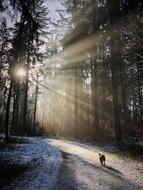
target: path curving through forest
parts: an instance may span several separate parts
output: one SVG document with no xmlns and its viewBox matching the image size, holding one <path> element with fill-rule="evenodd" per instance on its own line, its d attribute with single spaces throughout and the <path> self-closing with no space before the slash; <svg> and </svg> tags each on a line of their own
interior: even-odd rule
<svg viewBox="0 0 143 190">
<path fill-rule="evenodd" d="M 60 149 L 63 153 L 64 163 L 59 180 L 56 190 L 60 189 L 61 190 L 143 190 L 143 163 L 138 161 L 131 160 L 124 157 L 120 157 L 117 154 L 105 151 L 99 147 L 92 146 L 74 142 L 61 140 L 55 140 L 52 139 L 47 142 Z M 105 152 L 107 159 L 107 163 L 106 167 L 100 166 L 98 158 L 98 152 Z"/>
<path fill-rule="evenodd" d="M 16 178 L 1 188 L 3 190 L 143 190 L 143 164 L 141 161 L 133 160 L 124 156 L 124 157 L 119 156 L 115 151 L 113 147 L 108 147 L 108 148 L 70 141 L 51 139 L 32 138 L 30 143 L 22 145 L 14 151 L 0 151 L 0 158 L 4 160 L 8 158 L 13 162 L 14 160 L 17 164 L 20 162 L 24 163 L 28 161 L 32 164 L 32 168 L 16 177 Z M 106 167 L 102 167 L 99 162 L 98 153 L 103 152 L 106 156 L 107 160 Z"/>
</svg>

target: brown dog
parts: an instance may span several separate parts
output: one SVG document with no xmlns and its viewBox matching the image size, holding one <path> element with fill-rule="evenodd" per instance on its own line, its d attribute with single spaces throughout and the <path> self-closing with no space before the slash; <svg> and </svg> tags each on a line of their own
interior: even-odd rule
<svg viewBox="0 0 143 190">
<path fill-rule="evenodd" d="M 105 163 L 106 159 L 104 154 L 100 154 L 99 152 L 99 159 L 102 166 L 105 166 Z"/>
</svg>

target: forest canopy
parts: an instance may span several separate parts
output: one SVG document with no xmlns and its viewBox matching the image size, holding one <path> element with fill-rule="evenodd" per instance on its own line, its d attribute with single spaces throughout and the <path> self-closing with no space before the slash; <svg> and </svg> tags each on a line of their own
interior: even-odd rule
<svg viewBox="0 0 143 190">
<path fill-rule="evenodd" d="M 80 139 L 104 140 L 111 141 L 114 139 L 119 144 L 126 142 L 132 142 L 134 137 L 138 137 L 139 140 L 143 138 L 143 4 L 142 0 L 57 0 L 61 5 L 61 9 L 55 10 L 57 17 L 53 20 L 48 7 L 48 0 L 2 0 L 0 3 L 0 131 L 5 133 L 5 140 L 8 141 L 9 135 L 41 135 L 45 133 L 56 136 Z"/>
</svg>

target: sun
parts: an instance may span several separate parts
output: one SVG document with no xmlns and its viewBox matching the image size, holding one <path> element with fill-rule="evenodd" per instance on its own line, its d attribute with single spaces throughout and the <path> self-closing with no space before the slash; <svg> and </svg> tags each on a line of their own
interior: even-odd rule
<svg viewBox="0 0 143 190">
<path fill-rule="evenodd" d="M 26 75 L 26 71 L 22 68 L 20 68 L 16 70 L 16 76 L 19 77 L 25 77 Z"/>
</svg>

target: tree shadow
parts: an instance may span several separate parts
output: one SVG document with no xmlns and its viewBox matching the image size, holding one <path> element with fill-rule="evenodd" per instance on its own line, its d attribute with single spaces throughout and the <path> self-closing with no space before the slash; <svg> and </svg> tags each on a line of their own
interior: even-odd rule
<svg viewBox="0 0 143 190">
<path fill-rule="evenodd" d="M 61 166 L 61 170 L 59 174 L 57 183 L 55 187 L 54 186 L 53 190 L 74 190 L 78 189 L 75 187 L 77 186 L 75 176 L 74 165 L 75 165 L 73 160 L 72 159 L 71 155 L 63 151 L 61 151 L 63 159 L 63 162 Z"/>
</svg>

